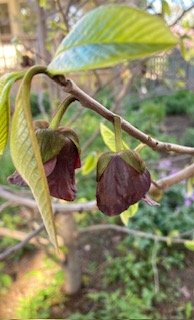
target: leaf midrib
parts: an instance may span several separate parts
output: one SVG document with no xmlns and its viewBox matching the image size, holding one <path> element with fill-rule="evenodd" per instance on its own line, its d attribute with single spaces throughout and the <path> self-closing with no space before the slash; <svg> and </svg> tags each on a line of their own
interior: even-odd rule
<svg viewBox="0 0 194 320">
<path fill-rule="evenodd" d="M 66 52 L 69 50 L 71 50 L 77 48 L 81 48 L 85 46 L 102 46 L 100 45 L 107 46 L 115 46 L 120 44 L 124 45 L 129 46 L 133 44 L 134 45 L 138 45 L 145 46 L 143 45 L 150 46 L 164 46 L 174 47 L 177 42 L 175 41 L 174 43 L 170 42 L 168 43 L 167 41 L 166 43 L 162 42 L 161 43 L 145 42 L 138 41 L 136 42 L 115 42 L 108 43 L 104 42 L 98 43 L 84 43 L 72 46 L 64 47 L 56 54 L 55 58 L 59 56 L 61 53 Z M 166 50 L 165 48 L 164 50 Z"/>
</svg>

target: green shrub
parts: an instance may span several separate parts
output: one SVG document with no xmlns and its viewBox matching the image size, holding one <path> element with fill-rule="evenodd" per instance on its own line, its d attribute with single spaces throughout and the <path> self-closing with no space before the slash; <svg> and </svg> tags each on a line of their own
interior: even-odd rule
<svg viewBox="0 0 194 320">
<path fill-rule="evenodd" d="M 17 318 L 22 319 L 46 319 L 50 318 L 51 306 L 57 304 L 64 300 L 61 290 L 61 288 L 64 282 L 64 274 L 63 270 L 61 270 L 56 272 L 54 276 L 51 280 L 49 285 L 35 293 L 27 296 L 29 298 L 23 297 L 21 298 L 17 310 Z M 42 277 L 42 271 L 36 273 L 38 274 L 30 274 L 29 277 L 34 277 L 38 276 Z"/>
<path fill-rule="evenodd" d="M 106 291 L 96 292 L 88 294 L 89 299 L 95 302 L 96 310 L 83 315 L 84 314 L 77 313 L 73 315 L 68 318 L 70 320 L 97 320 L 101 319 L 106 320 L 117 319 L 128 320 L 130 315 L 130 319 L 151 319 L 145 314 L 146 307 L 143 300 L 132 293 L 129 288 L 123 293 L 118 289 L 113 292 L 104 292 Z"/>
<path fill-rule="evenodd" d="M 10 287 L 12 283 L 12 279 L 11 276 L 4 272 L 5 268 L 6 268 L 4 263 L 1 262 L 0 265 L 0 294 L 6 293 L 9 288 Z"/>
<path fill-rule="evenodd" d="M 190 111 L 194 109 L 194 93 L 190 91 L 186 90 L 181 90 L 172 94 L 172 95 L 160 98 L 158 99 L 160 100 L 162 99 L 166 106 L 166 111 L 168 115 L 188 114 L 189 114 L 192 112 Z"/>
<path fill-rule="evenodd" d="M 163 235 L 167 235 L 173 230 L 177 230 L 180 232 L 184 232 L 194 228 L 194 203 L 189 207 L 185 206 L 185 193 L 183 185 L 176 185 L 165 192 L 160 202 L 160 206 L 155 206 L 151 207 L 141 202 L 140 207 L 136 215 L 129 220 L 129 228 L 142 230 L 146 232 L 150 232 L 154 233 L 159 230 Z"/>
<path fill-rule="evenodd" d="M 194 128 L 188 128 L 185 133 L 183 137 L 183 141 L 182 141 L 184 145 L 192 147 L 194 147 Z"/>
<path fill-rule="evenodd" d="M 152 121 L 156 123 L 160 123 L 164 118 L 166 113 L 165 106 L 163 103 L 157 103 L 151 100 L 147 100 L 141 104 L 141 114 L 143 117 L 143 121 L 147 120 L 148 121 L 152 122 Z"/>
</svg>

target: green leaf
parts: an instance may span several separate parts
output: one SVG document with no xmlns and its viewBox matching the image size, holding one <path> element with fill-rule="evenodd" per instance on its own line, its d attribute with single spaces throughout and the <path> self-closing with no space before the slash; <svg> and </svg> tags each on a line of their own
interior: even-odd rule
<svg viewBox="0 0 194 320">
<path fill-rule="evenodd" d="M 128 60 L 132 60 L 149 56 L 164 50 L 170 49 L 177 44 L 177 39 L 172 33 L 163 20 L 159 17 L 129 6 L 128 5 L 109 5 L 101 6 L 89 12 L 79 21 L 68 35 L 64 39 L 60 45 L 53 60 L 48 67 L 48 71 L 54 75 L 68 72 L 108 67 L 122 62 Z"/>
<path fill-rule="evenodd" d="M 139 143 L 141 144 L 138 144 L 136 148 L 134 150 L 135 152 L 140 153 L 147 145 L 143 143 Z"/>
<path fill-rule="evenodd" d="M 193 177 L 191 179 L 190 177 L 187 181 L 187 194 L 188 196 L 192 196 L 193 190 L 193 186 L 194 182 Z"/>
<path fill-rule="evenodd" d="M 120 214 L 120 217 L 124 225 L 128 226 L 128 222 L 130 218 L 131 218 L 137 213 L 139 205 L 137 204 L 139 203 L 134 203 L 136 204 L 132 205 L 125 211 Z"/>
<path fill-rule="evenodd" d="M 2 155 L 6 146 L 8 137 L 9 129 L 10 108 L 10 103 L 9 98 L 10 90 L 15 81 L 21 78 L 24 74 L 20 72 L 12 72 L 14 73 L 10 73 L 6 74 L 0 78 L 0 155 Z"/>
<path fill-rule="evenodd" d="M 43 8 L 46 8 L 47 4 L 47 0 L 39 0 L 39 6 Z"/>
<path fill-rule="evenodd" d="M 194 240 L 189 240 L 184 242 L 185 247 L 189 250 L 194 251 Z"/>
<path fill-rule="evenodd" d="M 30 109 L 30 87 L 32 78 L 36 73 L 45 72 L 45 67 L 32 67 L 26 74 L 21 84 L 16 100 L 16 106 L 12 121 L 12 125 L 10 139 L 10 149 L 13 162 L 17 170 L 30 187 L 42 216 L 44 224 L 49 235 L 51 241 L 57 248 L 57 243 L 51 203 L 51 199 L 43 165 L 37 139 L 33 127 L 32 117 Z"/>
<path fill-rule="evenodd" d="M 174 238 L 175 238 L 179 236 L 179 231 L 177 230 L 171 230 L 168 235 L 167 244 L 169 246 L 173 245 L 172 244 L 173 237 Z"/>
<path fill-rule="evenodd" d="M 85 158 L 84 165 L 82 167 L 82 175 L 87 175 L 91 172 L 96 168 L 97 160 L 97 156 L 95 152 L 94 152 L 90 154 Z"/>
<path fill-rule="evenodd" d="M 162 15 L 165 16 L 165 15 L 170 16 L 171 14 L 171 10 L 169 5 L 167 1 L 166 0 L 162 0 Z"/>
<path fill-rule="evenodd" d="M 115 136 L 114 132 L 105 125 L 102 123 L 100 123 L 100 132 L 104 142 L 109 149 L 114 152 L 116 151 L 115 144 Z M 128 149 L 128 145 L 123 141 L 123 145 L 124 149 Z"/>
</svg>

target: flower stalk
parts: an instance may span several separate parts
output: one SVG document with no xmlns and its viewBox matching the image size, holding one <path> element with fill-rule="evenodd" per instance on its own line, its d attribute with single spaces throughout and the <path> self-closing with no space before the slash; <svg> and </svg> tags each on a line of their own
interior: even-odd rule
<svg viewBox="0 0 194 320">
<path fill-rule="evenodd" d="M 60 104 L 58 109 L 50 123 L 49 128 L 53 129 L 57 129 L 59 126 L 63 116 L 66 111 L 72 102 L 76 101 L 77 100 L 76 98 L 72 96 L 69 96 Z"/>
<path fill-rule="evenodd" d="M 122 133 L 121 123 L 121 119 L 120 116 L 115 115 L 114 118 L 114 122 L 115 138 L 115 146 L 116 152 L 119 152 L 123 150 Z"/>
</svg>

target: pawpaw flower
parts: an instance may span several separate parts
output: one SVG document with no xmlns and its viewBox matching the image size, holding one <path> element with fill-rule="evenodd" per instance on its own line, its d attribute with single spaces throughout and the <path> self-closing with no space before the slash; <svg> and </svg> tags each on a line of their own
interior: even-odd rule
<svg viewBox="0 0 194 320">
<path fill-rule="evenodd" d="M 80 167 L 81 165 L 79 154 L 80 154 L 79 141 L 78 137 L 73 130 L 61 128 L 55 130 L 47 128 L 39 128 L 36 132 L 37 139 L 38 141 L 46 175 L 51 196 L 69 201 L 73 201 L 76 195 L 75 176 L 75 169 Z M 10 183 L 22 186 L 26 186 L 26 183 L 16 170 L 8 179 Z"/>
<path fill-rule="evenodd" d="M 96 193 L 97 203 L 98 208 L 105 214 L 110 216 L 119 214 L 126 210 L 129 206 L 134 204 L 140 200 L 145 198 L 145 196 L 149 189 L 151 184 L 151 179 L 149 171 L 145 167 L 145 165 L 143 161 L 135 151 L 131 150 L 125 150 L 120 152 L 114 153 L 108 152 L 102 155 L 99 159 L 97 165 L 97 189 Z"/>
</svg>

